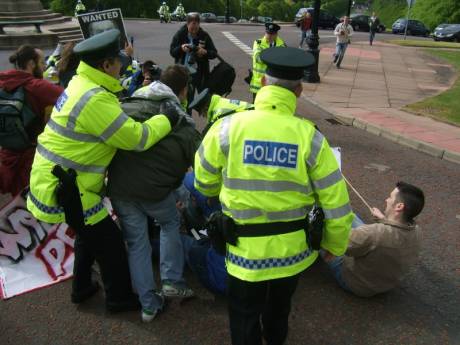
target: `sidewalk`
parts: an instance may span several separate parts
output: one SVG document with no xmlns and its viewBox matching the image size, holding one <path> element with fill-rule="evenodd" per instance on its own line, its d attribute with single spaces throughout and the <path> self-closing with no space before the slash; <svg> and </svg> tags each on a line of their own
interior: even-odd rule
<svg viewBox="0 0 460 345">
<path fill-rule="evenodd" d="M 316 84 L 304 83 L 303 97 L 342 122 L 360 128 L 439 158 L 460 164 L 460 127 L 439 122 L 427 117 L 419 116 L 400 110 L 404 106 L 437 94 L 448 89 L 456 79 L 451 67 L 421 53 L 421 49 L 395 46 L 376 42 L 373 47 L 366 42 L 354 42 L 347 50 L 341 69 L 337 69 L 332 63 L 332 55 L 335 50 L 335 45 L 329 44 L 321 47 L 319 71 L 322 83 Z"/>
</svg>

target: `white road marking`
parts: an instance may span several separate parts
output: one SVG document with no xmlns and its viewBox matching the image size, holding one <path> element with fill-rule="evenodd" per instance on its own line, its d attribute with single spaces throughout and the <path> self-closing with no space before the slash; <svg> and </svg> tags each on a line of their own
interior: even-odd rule
<svg viewBox="0 0 460 345">
<path fill-rule="evenodd" d="M 427 69 L 410 68 L 408 68 L 408 69 L 409 71 L 416 72 L 427 73 L 431 73 L 436 74 L 437 72 L 435 70 Z"/>
<path fill-rule="evenodd" d="M 371 163 L 369 164 L 364 166 L 364 168 L 371 170 L 377 170 L 379 172 L 385 172 L 390 169 L 390 167 L 385 165 L 375 163 Z"/>
<path fill-rule="evenodd" d="M 225 31 L 221 33 L 228 38 L 231 42 L 241 49 L 247 54 L 251 56 L 252 56 L 252 49 L 248 46 L 242 42 L 236 37 L 231 33 Z"/>
</svg>

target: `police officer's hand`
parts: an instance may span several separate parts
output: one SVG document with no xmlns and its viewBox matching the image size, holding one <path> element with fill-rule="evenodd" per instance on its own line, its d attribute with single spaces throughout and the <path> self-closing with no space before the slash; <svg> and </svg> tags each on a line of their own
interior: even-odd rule
<svg viewBox="0 0 460 345">
<path fill-rule="evenodd" d="M 323 260 L 327 263 L 331 261 L 335 258 L 337 257 L 335 255 L 331 253 L 327 250 L 324 249 L 321 255 Z"/>
<path fill-rule="evenodd" d="M 176 125 L 182 115 L 182 113 L 177 105 L 176 106 L 173 102 L 167 101 L 161 103 L 160 108 L 160 114 L 161 114 L 165 115 L 168 119 L 172 128 Z"/>
</svg>

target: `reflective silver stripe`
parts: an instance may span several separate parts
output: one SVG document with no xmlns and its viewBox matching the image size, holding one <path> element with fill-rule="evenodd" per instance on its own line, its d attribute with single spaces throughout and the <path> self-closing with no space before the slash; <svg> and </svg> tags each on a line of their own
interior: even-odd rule
<svg viewBox="0 0 460 345">
<path fill-rule="evenodd" d="M 315 166 L 317 158 L 323 143 L 324 137 L 318 130 L 316 130 L 311 143 L 311 149 L 310 154 L 307 160 L 307 165 L 311 168 Z"/>
<path fill-rule="evenodd" d="M 72 168 L 75 170 L 83 172 L 96 173 L 101 174 L 105 174 L 106 170 L 105 166 L 91 165 L 86 165 L 75 162 L 71 160 L 58 155 L 48 150 L 44 147 L 42 145 L 38 144 L 36 149 L 41 155 L 49 160 L 66 168 Z"/>
<path fill-rule="evenodd" d="M 222 209 L 232 214 L 235 219 L 245 220 L 265 215 L 269 221 L 281 221 L 289 219 L 297 219 L 301 218 L 306 217 L 307 213 L 311 210 L 311 206 L 306 206 L 299 208 L 290 210 L 278 211 L 274 211 L 268 212 L 258 209 L 251 209 L 241 210 L 231 209 L 222 203 Z"/>
<path fill-rule="evenodd" d="M 230 178 L 224 175 L 224 180 L 223 182 L 225 187 L 231 189 L 236 189 L 248 191 L 262 191 L 279 192 L 294 191 L 305 194 L 309 194 L 311 191 L 309 187 L 301 184 L 289 181 L 276 181 L 264 180 L 248 179 Z"/>
<path fill-rule="evenodd" d="M 219 136 L 220 140 L 220 146 L 221 150 L 226 157 L 228 156 L 229 148 L 229 134 L 230 124 L 232 116 L 228 116 L 224 118 L 222 122 Z"/>
<path fill-rule="evenodd" d="M 93 95 L 94 95 L 100 92 L 104 91 L 104 89 L 100 87 L 96 87 L 98 88 L 91 89 L 89 90 L 85 93 L 83 95 L 74 106 L 71 111 L 69 115 L 69 119 L 67 124 L 67 128 L 74 129 L 75 127 L 77 118 L 80 114 L 84 107 Z"/>
<path fill-rule="evenodd" d="M 64 137 L 72 139 L 77 141 L 84 142 L 88 142 L 92 143 L 101 141 L 101 139 L 97 137 L 90 134 L 84 133 L 80 133 L 76 132 L 73 130 L 62 126 L 57 123 L 52 119 L 50 117 L 50 119 L 47 124 L 47 126 L 55 132 L 59 134 Z"/>
<path fill-rule="evenodd" d="M 234 218 L 241 219 L 249 219 L 261 216 L 264 215 L 262 211 L 258 209 L 250 209 L 242 210 L 230 209 L 225 205 L 222 202 L 222 209 L 232 214 Z"/>
<path fill-rule="evenodd" d="M 323 209 L 325 216 L 326 219 L 335 219 L 340 218 L 348 214 L 353 211 L 352 210 L 351 207 L 349 203 L 346 204 L 340 207 L 332 209 Z"/>
<path fill-rule="evenodd" d="M 282 211 L 272 212 L 267 212 L 267 217 L 269 220 L 278 221 L 289 219 L 292 219 L 306 217 L 307 214 L 311 208 L 306 206 L 300 208 Z"/>
<path fill-rule="evenodd" d="M 204 155 L 204 148 L 202 144 L 201 144 L 198 150 L 200 161 L 201 166 L 207 171 L 212 174 L 216 174 L 219 173 L 220 170 L 211 165 L 206 159 Z"/>
<path fill-rule="evenodd" d="M 100 138 L 104 141 L 108 140 L 112 135 L 120 129 L 129 118 L 123 111 L 104 131 L 100 136 Z"/>
<path fill-rule="evenodd" d="M 220 186 L 220 184 L 219 183 L 211 184 L 207 184 L 200 181 L 195 176 L 195 180 L 196 184 L 198 184 L 201 188 L 206 189 L 210 189 L 219 188 Z"/>
<path fill-rule="evenodd" d="M 142 135 L 141 139 L 139 143 L 135 148 L 134 150 L 137 151 L 141 151 L 145 150 L 145 146 L 148 138 L 149 130 L 147 125 L 146 124 L 142 124 Z"/>
<path fill-rule="evenodd" d="M 318 180 L 312 182 L 315 189 L 324 189 L 329 187 L 333 185 L 342 180 L 342 174 L 339 168 L 327 176 Z"/>
</svg>

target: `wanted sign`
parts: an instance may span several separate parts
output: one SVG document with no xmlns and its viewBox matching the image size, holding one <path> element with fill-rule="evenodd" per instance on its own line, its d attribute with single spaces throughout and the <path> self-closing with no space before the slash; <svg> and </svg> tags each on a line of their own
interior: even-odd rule
<svg viewBox="0 0 460 345">
<path fill-rule="evenodd" d="M 85 39 L 107 30 L 113 29 L 117 29 L 121 32 L 120 41 L 120 46 L 121 48 L 125 47 L 127 40 L 126 32 L 123 20 L 121 9 L 117 8 L 118 9 L 113 9 L 96 12 L 87 13 L 81 14 L 77 16 L 82 33 Z"/>
</svg>

